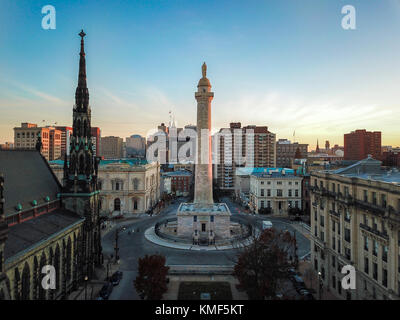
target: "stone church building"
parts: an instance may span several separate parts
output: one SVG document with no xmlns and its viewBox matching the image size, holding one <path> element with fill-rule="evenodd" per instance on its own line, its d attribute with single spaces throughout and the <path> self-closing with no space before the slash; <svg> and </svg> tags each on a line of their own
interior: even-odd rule
<svg viewBox="0 0 400 320">
<path fill-rule="evenodd" d="M 69 293 L 83 283 L 85 278 L 92 279 L 95 275 L 95 266 L 102 263 L 99 210 L 99 195 L 97 174 L 98 168 L 98 159 L 94 156 L 91 135 L 91 111 L 89 105 L 89 94 L 86 82 L 86 65 L 83 39 L 85 34 L 82 30 L 80 34 L 81 44 L 78 84 L 75 95 L 75 105 L 73 109 L 73 135 L 70 146 L 70 159 L 65 159 L 63 171 L 63 184 L 59 182 L 46 161 L 40 153 L 41 145 L 40 135 L 38 139 L 37 150 L 0 150 L 0 244 L 0 299 L 24 300 L 33 299 L 62 299 L 67 297 Z M 42 267 L 50 264 L 55 270 L 55 289 L 44 289 L 42 285 L 43 274 Z"/>
</svg>

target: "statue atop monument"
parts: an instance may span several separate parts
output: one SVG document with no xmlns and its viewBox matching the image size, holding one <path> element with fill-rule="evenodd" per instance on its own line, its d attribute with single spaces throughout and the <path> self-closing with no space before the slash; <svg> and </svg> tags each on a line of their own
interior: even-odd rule
<svg viewBox="0 0 400 320">
<path fill-rule="evenodd" d="M 202 66 L 202 74 L 203 78 L 206 78 L 207 68 L 207 66 L 205 62 L 204 62 Z"/>
</svg>

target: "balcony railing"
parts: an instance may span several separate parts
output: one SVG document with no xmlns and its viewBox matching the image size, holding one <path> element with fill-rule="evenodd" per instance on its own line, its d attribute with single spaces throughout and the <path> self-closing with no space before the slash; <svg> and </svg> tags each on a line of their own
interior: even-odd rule
<svg viewBox="0 0 400 320">
<path fill-rule="evenodd" d="M 376 229 L 370 227 L 362 223 L 360 223 L 360 228 L 372 233 L 388 241 L 389 239 L 389 237 L 387 233 L 385 232 L 381 232 Z"/>
<path fill-rule="evenodd" d="M 386 209 L 380 206 L 372 204 L 373 203 L 366 202 L 362 200 L 356 200 L 355 202 L 356 206 L 357 206 L 365 210 L 367 210 L 373 213 L 379 214 L 381 215 L 385 213 Z"/>
</svg>

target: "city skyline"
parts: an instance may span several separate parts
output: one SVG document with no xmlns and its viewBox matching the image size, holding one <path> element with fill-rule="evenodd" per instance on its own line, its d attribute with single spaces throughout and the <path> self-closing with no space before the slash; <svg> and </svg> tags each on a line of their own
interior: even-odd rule
<svg viewBox="0 0 400 320">
<path fill-rule="evenodd" d="M 240 121 L 244 125 L 265 125 L 280 138 L 292 139 L 296 130 L 296 141 L 309 144 L 313 150 L 317 140 L 343 145 L 343 135 L 357 129 L 382 132 L 382 145 L 399 146 L 400 137 L 396 122 L 400 110 L 396 97 L 400 65 L 394 54 L 400 47 L 394 40 L 399 28 L 400 4 L 395 1 L 388 1 L 389 6 L 382 7 L 372 1 L 367 1 L 357 4 L 357 30 L 347 31 L 340 27 L 342 2 L 322 1 L 312 6 L 285 3 L 286 7 L 274 0 L 266 4 L 255 3 L 243 9 L 238 2 L 230 2 L 224 21 L 220 20 L 221 12 L 228 4 L 223 1 L 217 3 L 169 2 L 124 3 L 114 7 L 101 2 L 97 11 L 94 2 L 84 4 L 74 3 L 74 11 L 63 1 L 53 2 L 57 15 L 57 28 L 53 30 L 41 30 L 41 8 L 48 3 L 41 1 L 20 6 L 4 0 L 1 11 L 8 13 L 0 19 L 8 28 L 1 28 L 0 37 L 8 45 L 0 54 L 0 67 L 3 71 L 0 80 L 0 110 L 3 115 L 0 120 L 0 143 L 13 140 L 13 128 L 23 122 L 51 125 L 70 125 L 72 117 L 70 109 L 77 69 L 74 52 L 77 39 L 76 33 L 83 27 L 88 34 L 86 53 L 90 58 L 87 67 L 91 77 L 88 82 L 92 109 L 97 110 L 92 125 L 102 128 L 102 136 L 119 136 L 124 138 L 136 133 L 144 136 L 162 122 L 167 123 L 171 110 L 180 127 L 195 122 L 195 98 L 198 68 L 206 60 L 215 95 L 212 127 L 216 130 L 228 126 L 230 122 Z M 203 12 L 199 11 L 203 5 L 210 9 Z"/>
</svg>

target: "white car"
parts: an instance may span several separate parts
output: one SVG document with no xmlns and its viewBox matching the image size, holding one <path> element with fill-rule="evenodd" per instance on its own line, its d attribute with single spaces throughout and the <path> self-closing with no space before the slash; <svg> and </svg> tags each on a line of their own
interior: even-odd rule
<svg viewBox="0 0 400 320">
<path fill-rule="evenodd" d="M 262 224 L 262 228 L 263 230 L 272 228 L 273 226 L 272 222 L 270 221 L 263 221 Z"/>
</svg>

